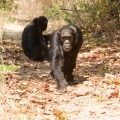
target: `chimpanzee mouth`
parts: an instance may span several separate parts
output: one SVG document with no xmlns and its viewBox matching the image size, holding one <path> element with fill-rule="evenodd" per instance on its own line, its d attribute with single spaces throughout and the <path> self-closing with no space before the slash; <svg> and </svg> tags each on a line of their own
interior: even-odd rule
<svg viewBox="0 0 120 120">
<path fill-rule="evenodd" d="M 71 47 L 67 47 L 69 48 L 64 48 L 64 51 L 69 52 L 71 49 Z"/>
</svg>

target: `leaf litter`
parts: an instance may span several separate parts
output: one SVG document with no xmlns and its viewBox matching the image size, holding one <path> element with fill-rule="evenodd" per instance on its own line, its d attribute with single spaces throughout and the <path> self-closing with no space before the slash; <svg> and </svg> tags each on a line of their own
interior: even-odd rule
<svg viewBox="0 0 120 120">
<path fill-rule="evenodd" d="M 102 120 L 100 119 L 109 120 L 107 119 L 113 120 L 120 119 L 120 59 L 120 41 L 115 41 L 112 45 L 108 43 L 103 44 L 92 48 L 87 46 L 87 41 L 85 41 L 83 47 L 78 55 L 76 68 L 73 73 L 74 73 L 75 77 L 79 84 L 74 86 L 68 86 L 66 93 L 62 94 L 58 92 L 56 87 L 56 83 L 53 79 L 49 77 L 50 65 L 48 61 L 42 62 L 34 62 L 30 60 L 24 55 L 22 50 L 20 41 L 15 41 L 3 40 L 3 46 L 4 50 L 2 54 L 3 55 L 4 63 L 8 65 L 17 65 L 21 67 L 13 72 L 7 71 L 9 72 L 4 73 L 4 80 L 7 84 L 0 82 L 1 86 L 0 87 L 0 112 L 1 120 L 20 120 L 18 119 L 30 120 L 78 120 L 82 119 L 87 120 Z"/>
</svg>

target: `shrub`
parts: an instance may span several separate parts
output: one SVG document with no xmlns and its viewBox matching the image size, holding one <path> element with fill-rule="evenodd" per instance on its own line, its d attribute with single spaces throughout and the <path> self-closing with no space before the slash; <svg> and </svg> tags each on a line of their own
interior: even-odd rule
<svg viewBox="0 0 120 120">
<path fill-rule="evenodd" d="M 120 19 L 119 20 L 120 14 L 120 2 L 116 0 L 88 0 L 87 2 L 82 0 L 80 2 L 79 0 L 76 2 L 74 2 L 69 5 L 69 8 L 66 9 L 65 6 L 62 1 L 58 3 L 54 3 L 50 9 L 48 11 L 47 15 L 50 17 L 54 17 L 54 19 L 62 18 L 69 23 L 74 24 L 78 26 L 86 33 L 94 33 L 95 36 L 100 37 L 101 37 L 102 34 L 104 37 L 104 39 L 115 31 L 115 29 L 119 29 Z"/>
</svg>

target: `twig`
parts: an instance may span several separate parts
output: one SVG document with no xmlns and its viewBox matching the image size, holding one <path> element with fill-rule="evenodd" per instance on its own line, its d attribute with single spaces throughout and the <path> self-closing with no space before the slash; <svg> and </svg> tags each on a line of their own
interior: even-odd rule
<svg viewBox="0 0 120 120">
<path fill-rule="evenodd" d="M 82 20 L 80 17 L 80 16 L 77 10 L 75 5 L 73 4 L 74 9 L 76 12 L 78 16 L 80 23 L 81 21 L 84 25 L 86 23 L 83 21 Z"/>
<path fill-rule="evenodd" d="M 75 10 L 71 9 L 61 8 L 60 10 L 64 10 L 71 11 L 83 12 L 89 12 L 87 11 Z"/>
</svg>

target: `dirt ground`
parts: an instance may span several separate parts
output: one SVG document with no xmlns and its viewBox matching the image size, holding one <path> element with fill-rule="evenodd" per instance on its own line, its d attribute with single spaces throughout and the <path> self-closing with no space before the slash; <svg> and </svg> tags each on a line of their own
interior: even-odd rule
<svg viewBox="0 0 120 120">
<path fill-rule="evenodd" d="M 23 51 L 21 47 L 21 41 L 17 41 L 3 40 L 3 44 L 2 46 L 4 63 L 10 65 L 14 64 L 20 66 L 20 68 L 14 72 L 8 71 L 4 73 L 4 80 L 6 84 L 1 83 L 0 92 L 0 120 L 82 120 L 119 120 L 120 118 L 120 41 L 115 40 L 111 43 L 106 43 L 98 45 L 94 42 L 91 46 L 88 42 L 88 40 L 85 40 L 81 50 L 78 55 L 76 68 L 74 71 L 75 79 L 78 80 L 79 84 L 75 86 L 67 86 L 67 92 L 63 94 L 59 93 L 56 88 L 56 84 L 54 80 L 49 77 L 50 65 L 48 61 L 40 62 L 35 62 L 31 61 L 26 57 L 24 56 Z"/>
</svg>

